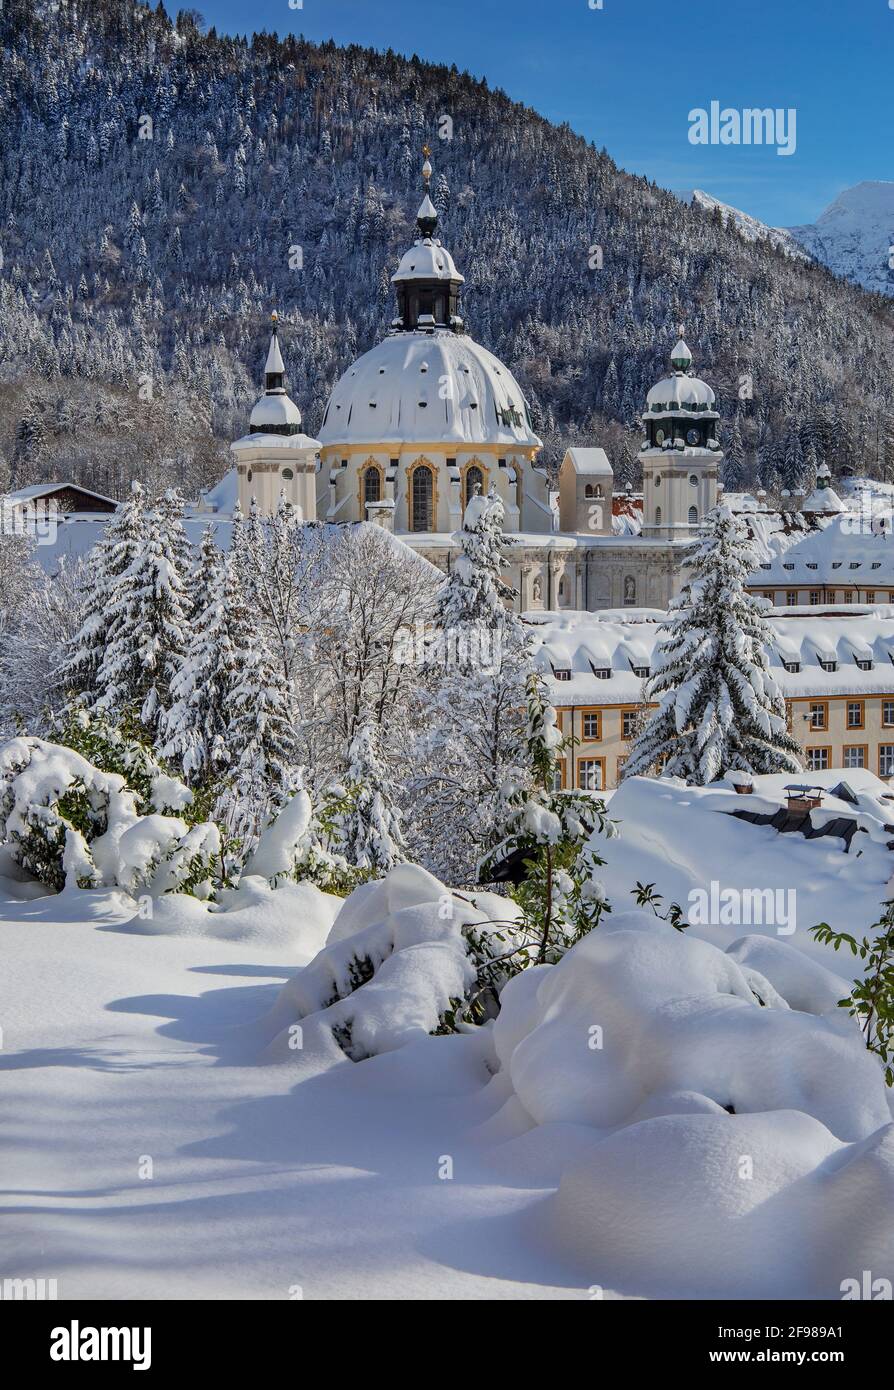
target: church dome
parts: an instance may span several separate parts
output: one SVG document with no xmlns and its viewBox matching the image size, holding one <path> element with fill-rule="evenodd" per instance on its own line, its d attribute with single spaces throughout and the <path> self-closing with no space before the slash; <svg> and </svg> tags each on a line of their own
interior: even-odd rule
<svg viewBox="0 0 894 1390">
<path fill-rule="evenodd" d="M 462 445 L 490 443 L 511 448 L 540 448 L 541 442 L 532 429 L 526 400 L 513 374 L 493 354 L 466 335 L 440 330 L 433 332 L 395 332 L 364 355 L 344 374 L 332 393 L 319 435 L 323 446 L 395 442 Z"/>
<path fill-rule="evenodd" d="M 671 353 L 672 373 L 660 381 L 648 392 L 643 421 L 663 413 L 707 415 L 718 419 L 715 410 L 715 392 L 691 370 L 692 355 L 683 338 L 681 329 L 680 337 Z"/>
<path fill-rule="evenodd" d="M 250 431 L 255 432 L 284 432 L 294 426 L 296 432 L 301 423 L 302 418 L 298 408 L 288 395 L 270 392 L 260 397 L 253 408 L 250 417 Z"/>
<path fill-rule="evenodd" d="M 447 446 L 457 452 L 465 445 L 491 444 L 507 449 L 539 449 L 542 443 L 533 431 L 527 404 L 517 381 L 505 365 L 467 335 L 458 305 L 463 280 L 450 253 L 435 236 L 439 216 L 428 192 L 432 173 L 427 146 L 423 171 L 425 194 L 416 219 L 419 237 L 403 257 L 392 280 L 396 288 L 398 312 L 388 336 L 351 366 L 334 388 L 325 413 L 319 438 L 324 446 L 416 443 Z"/>
<path fill-rule="evenodd" d="M 450 252 L 437 240 L 426 238 L 418 240 L 402 257 L 398 270 L 392 278 L 392 283 L 414 280 L 435 280 L 452 281 L 458 284 L 464 283 L 464 278 L 457 269 Z"/>
<path fill-rule="evenodd" d="M 647 410 L 651 411 L 656 406 L 668 410 L 698 411 L 713 410 L 716 395 L 711 388 L 699 378 L 678 372 L 666 377 L 650 390 L 647 397 Z"/>
</svg>

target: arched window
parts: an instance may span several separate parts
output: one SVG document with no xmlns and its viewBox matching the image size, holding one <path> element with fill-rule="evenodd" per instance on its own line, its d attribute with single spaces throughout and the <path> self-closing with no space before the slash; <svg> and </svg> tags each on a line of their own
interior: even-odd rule
<svg viewBox="0 0 894 1390">
<path fill-rule="evenodd" d="M 688 517 L 690 526 L 698 525 L 698 512 L 696 506 L 690 507 Z"/>
<path fill-rule="evenodd" d="M 662 479 L 661 473 L 655 475 L 654 483 L 655 481 L 655 486 L 660 486 Z"/>
<path fill-rule="evenodd" d="M 363 495 L 364 505 L 381 501 L 381 474 L 377 467 L 370 465 L 364 470 L 363 479 Z"/>
<path fill-rule="evenodd" d="M 697 475 L 693 474 L 689 477 L 689 484 L 693 486 L 698 486 L 699 480 Z"/>
<path fill-rule="evenodd" d="M 467 468 L 464 480 L 465 486 L 464 490 L 463 505 L 464 511 L 476 494 L 476 487 L 483 492 L 484 484 L 484 477 L 481 469 L 474 465 Z"/>
<path fill-rule="evenodd" d="M 602 499 L 604 496 L 603 488 L 601 484 L 597 484 L 595 488 L 594 496 L 598 499 Z"/>
<path fill-rule="evenodd" d="M 434 480 L 431 468 L 424 464 L 416 467 L 412 473 L 411 510 L 411 530 L 415 532 L 429 532 L 433 530 L 433 506 Z"/>
<path fill-rule="evenodd" d="M 588 499 L 592 498 L 594 494 L 593 486 L 591 484 L 587 484 L 585 488 L 585 497 Z"/>
<path fill-rule="evenodd" d="M 661 525 L 662 517 L 662 512 L 660 506 L 655 508 L 655 522 L 656 526 Z"/>
</svg>

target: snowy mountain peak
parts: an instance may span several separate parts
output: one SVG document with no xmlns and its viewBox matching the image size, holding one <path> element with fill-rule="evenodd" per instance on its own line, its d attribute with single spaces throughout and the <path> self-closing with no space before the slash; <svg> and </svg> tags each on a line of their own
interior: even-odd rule
<svg viewBox="0 0 894 1390">
<path fill-rule="evenodd" d="M 868 180 L 859 183 L 839 194 L 814 223 L 788 228 L 773 227 L 699 189 L 678 191 L 676 195 L 682 201 L 711 213 L 719 209 L 727 223 L 733 225 L 748 241 L 764 241 L 791 254 L 813 258 L 843 278 L 870 291 L 894 297 L 894 181 Z"/>
</svg>

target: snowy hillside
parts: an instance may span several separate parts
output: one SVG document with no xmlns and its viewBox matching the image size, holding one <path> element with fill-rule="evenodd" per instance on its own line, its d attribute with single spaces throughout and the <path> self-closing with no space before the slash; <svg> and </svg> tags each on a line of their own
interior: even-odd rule
<svg viewBox="0 0 894 1390">
<path fill-rule="evenodd" d="M 527 396 L 546 462 L 556 465 L 568 446 L 599 442 L 622 480 L 636 481 L 639 415 L 647 391 L 661 375 L 681 311 L 700 367 L 715 390 L 737 463 L 762 455 L 768 488 L 786 456 L 808 451 L 807 429 L 821 434 L 820 451 L 834 470 L 864 461 L 860 445 L 888 410 L 894 369 L 894 321 L 806 260 L 785 257 L 616 166 L 610 155 L 470 77 L 412 58 L 261 35 L 250 42 L 198 29 L 189 9 L 173 24 L 162 9 L 98 0 L 63 6 L 8 0 L 1 9 L 0 176 L 0 490 L 62 476 L 120 498 L 131 480 L 176 481 L 192 497 L 222 476 L 227 442 L 241 436 L 259 386 L 270 307 L 279 308 L 287 379 L 309 434 L 317 435 L 330 390 L 347 366 L 379 339 L 394 315 L 390 277 L 411 240 L 423 143 L 433 146 L 433 186 L 444 240 L 465 277 L 464 314 L 471 334 L 509 366 Z M 455 138 L 439 140 L 439 117 L 451 112 Z M 740 396 L 742 374 L 753 377 L 753 399 Z"/>
</svg>

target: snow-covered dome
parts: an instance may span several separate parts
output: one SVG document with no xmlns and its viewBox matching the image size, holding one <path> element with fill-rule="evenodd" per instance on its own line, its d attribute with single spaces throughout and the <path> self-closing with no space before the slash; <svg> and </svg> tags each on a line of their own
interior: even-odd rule
<svg viewBox="0 0 894 1390">
<path fill-rule="evenodd" d="M 295 426 L 295 431 L 300 427 L 302 418 L 299 409 L 285 392 L 268 392 L 259 398 L 252 410 L 250 418 L 250 431 L 255 432 L 264 432 L 268 431 L 282 433 Z"/>
<path fill-rule="evenodd" d="M 437 239 L 425 238 L 417 241 L 412 248 L 405 253 L 395 274 L 392 278 L 392 284 L 415 279 L 453 281 L 459 284 L 464 283 L 464 277 L 458 271 L 451 254 Z"/>
<path fill-rule="evenodd" d="M 392 334 L 359 359 L 337 383 L 326 410 L 320 436 L 322 445 L 390 443 L 496 444 L 507 447 L 540 448 L 541 442 L 531 427 L 526 401 L 514 376 L 492 353 L 466 336 L 440 329 L 434 332 L 400 332 Z"/>
<path fill-rule="evenodd" d="M 683 338 L 681 327 L 679 339 L 670 355 L 672 373 L 656 384 L 648 393 L 645 411 L 642 418 L 646 420 L 663 412 L 708 415 L 714 415 L 715 392 L 691 370 L 692 354 Z"/>
<path fill-rule="evenodd" d="M 676 372 L 662 380 L 649 391 L 647 398 L 647 410 L 651 411 L 656 405 L 666 410 L 700 411 L 712 411 L 715 403 L 715 393 L 707 384 L 696 376 L 681 372 Z"/>
</svg>

